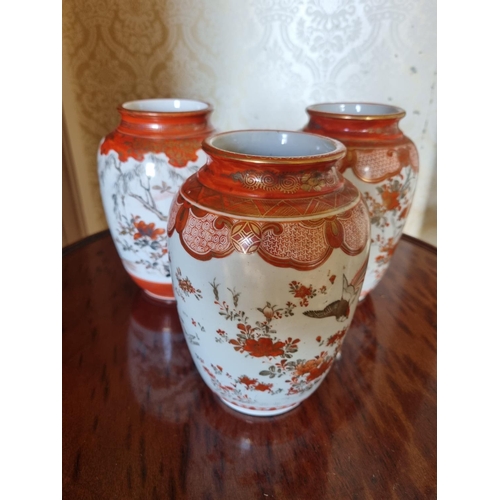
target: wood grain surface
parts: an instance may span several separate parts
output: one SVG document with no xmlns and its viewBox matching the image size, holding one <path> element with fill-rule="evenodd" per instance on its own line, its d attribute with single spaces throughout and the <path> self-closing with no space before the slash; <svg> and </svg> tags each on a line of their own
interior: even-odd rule
<svg viewBox="0 0 500 500">
<path fill-rule="evenodd" d="M 344 344 L 342 355 L 317 391 L 298 408 L 285 415 L 269 418 L 243 416 L 225 407 L 210 391 L 196 371 L 183 337 L 175 305 L 163 305 L 144 296 L 126 274 L 107 230 L 63 249 L 63 499 L 357 499 L 436 499 L 436 248 L 407 236 L 402 237 L 389 270 L 377 288 L 358 308 Z"/>
</svg>

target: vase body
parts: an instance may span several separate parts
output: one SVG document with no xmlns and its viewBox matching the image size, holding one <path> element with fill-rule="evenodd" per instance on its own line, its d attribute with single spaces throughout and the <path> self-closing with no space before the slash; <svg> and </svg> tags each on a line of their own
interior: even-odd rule
<svg viewBox="0 0 500 500">
<path fill-rule="evenodd" d="M 200 143 L 214 131 L 208 119 L 212 111 L 211 106 L 203 102 L 180 99 L 150 99 L 128 102 L 118 108 L 121 120 L 116 130 L 104 137 L 99 146 L 97 157 L 98 171 L 102 201 L 107 221 L 112 237 L 125 269 L 138 286 L 157 299 L 174 300 L 168 254 L 166 229 L 168 213 L 173 197 L 184 180 L 199 169 L 206 159 Z"/>
<path fill-rule="evenodd" d="M 168 240 L 177 306 L 186 340 L 197 369 L 206 383 L 227 405 L 240 412 L 258 416 L 276 415 L 290 410 L 313 393 L 327 374 L 339 352 L 356 307 L 367 264 L 370 226 L 366 206 L 357 188 L 336 171 L 335 165 L 346 151 L 340 142 L 300 132 L 260 131 L 238 131 L 215 135 L 204 141 L 203 147 L 208 156 L 207 164 L 185 182 L 172 205 L 168 225 Z"/>
<path fill-rule="evenodd" d="M 347 147 L 347 154 L 340 162 L 338 167 L 342 174 L 356 185 L 364 197 L 369 210 L 371 225 L 371 249 L 367 271 L 360 298 L 362 299 L 375 288 L 388 268 L 392 257 L 403 231 L 413 198 L 416 186 L 419 165 L 417 149 L 412 141 L 402 133 L 397 123 L 406 115 L 403 109 L 394 106 L 368 103 L 325 103 L 309 106 L 306 110 L 309 115 L 309 123 L 304 127 L 304 131 L 338 139 Z"/>
</svg>

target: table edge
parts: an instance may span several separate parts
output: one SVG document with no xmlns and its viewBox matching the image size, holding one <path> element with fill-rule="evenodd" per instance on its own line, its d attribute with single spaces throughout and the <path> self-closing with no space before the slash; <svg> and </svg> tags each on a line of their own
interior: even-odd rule
<svg viewBox="0 0 500 500">
<path fill-rule="evenodd" d="M 69 254 L 82 247 L 86 246 L 86 245 L 103 238 L 108 235 L 110 235 L 109 229 L 105 229 L 97 233 L 92 234 L 66 246 L 62 248 L 62 256 L 64 257 Z"/>
<path fill-rule="evenodd" d="M 411 236 L 407 234 L 403 234 L 401 238 L 402 239 L 408 242 L 425 249 L 434 254 L 437 254 L 437 247 L 429 243 L 415 237 Z"/>
</svg>

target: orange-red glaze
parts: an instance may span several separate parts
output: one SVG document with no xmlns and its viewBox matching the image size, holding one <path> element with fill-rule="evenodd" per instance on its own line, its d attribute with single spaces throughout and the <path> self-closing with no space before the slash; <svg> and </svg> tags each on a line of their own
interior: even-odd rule
<svg viewBox="0 0 500 500">
<path fill-rule="evenodd" d="M 202 110 L 186 112 L 146 112 L 126 109 L 122 105 L 118 109 L 122 118 L 116 130 L 107 135 L 100 147 L 100 153 L 104 155 L 113 150 L 118 153 L 120 161 L 124 162 L 131 157 L 142 162 L 146 153 L 165 154 L 173 166 L 183 167 L 190 161 L 195 161 L 202 140 L 213 132 L 213 128 L 207 119 L 214 109 L 210 106 Z"/>
<path fill-rule="evenodd" d="M 137 277 L 130 273 L 129 273 L 131 277 L 139 287 L 149 292 L 154 295 L 168 299 L 175 300 L 172 284 L 165 284 L 154 282 L 148 281 Z"/>
</svg>

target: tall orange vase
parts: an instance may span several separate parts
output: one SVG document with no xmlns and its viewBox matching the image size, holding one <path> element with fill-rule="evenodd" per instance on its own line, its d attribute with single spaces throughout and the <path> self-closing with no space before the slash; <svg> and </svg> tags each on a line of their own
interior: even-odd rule
<svg viewBox="0 0 500 500">
<path fill-rule="evenodd" d="M 206 154 L 201 148 L 201 142 L 213 132 L 209 119 L 213 108 L 205 102 L 183 99 L 149 99 L 127 102 L 118 108 L 121 120 L 116 130 L 107 135 L 100 143 L 97 157 L 101 196 L 109 228 L 118 252 L 126 270 L 134 281 L 151 296 L 163 300 L 174 300 L 166 234 L 168 212 L 173 198 L 184 181 L 206 162 Z"/>
<path fill-rule="evenodd" d="M 418 154 L 415 145 L 399 128 L 399 122 L 405 115 L 405 111 L 401 108 L 389 105 L 372 103 L 323 103 L 310 106 L 306 109 L 309 116 L 309 123 L 302 130 L 342 141 L 347 149 L 347 154 L 339 163 L 338 170 L 360 190 L 368 206 L 371 224 L 371 239 L 370 256 L 365 279 L 360 297 L 361 300 L 376 287 L 386 272 L 404 229 L 415 191 L 419 166 Z"/>
</svg>

